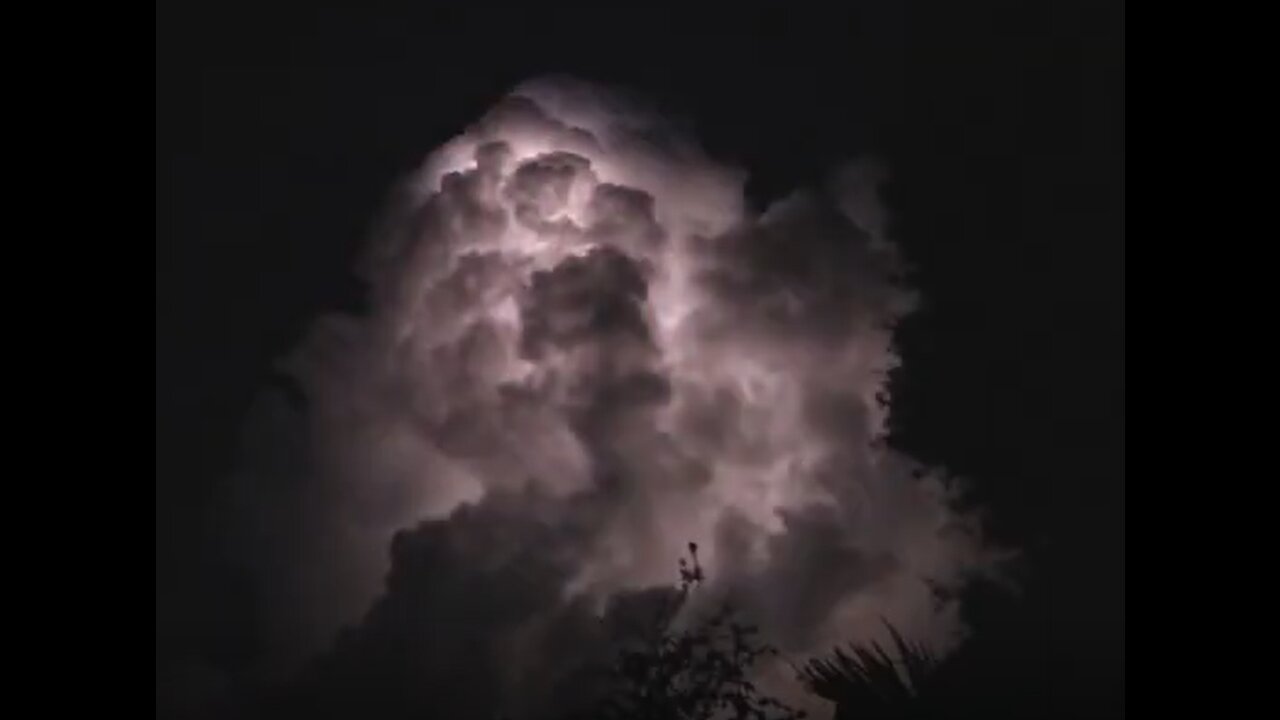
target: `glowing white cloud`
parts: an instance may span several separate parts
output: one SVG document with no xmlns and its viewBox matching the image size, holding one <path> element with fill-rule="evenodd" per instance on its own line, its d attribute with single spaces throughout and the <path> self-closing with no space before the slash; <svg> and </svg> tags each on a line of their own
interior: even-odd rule
<svg viewBox="0 0 1280 720">
<path fill-rule="evenodd" d="M 960 631 L 954 606 L 937 602 L 925 581 L 953 588 L 988 560 L 976 524 L 955 512 L 945 484 L 879 444 L 885 429 L 893 323 L 914 306 L 914 295 L 894 280 L 899 265 L 874 196 L 877 174 L 866 166 L 842 173 L 830 187 L 795 195 L 755 217 L 743 203 L 745 173 L 715 162 L 640 107 L 588 85 L 557 80 L 524 85 L 473 127 L 433 155 L 410 184 L 361 266 L 373 294 L 368 316 L 324 319 L 288 363 L 310 400 L 307 431 L 313 449 L 306 507 L 299 516 L 299 597 L 321 599 L 320 629 L 355 620 L 381 591 L 392 534 L 513 493 L 562 503 L 563 513 L 530 502 L 529 519 L 556 529 L 574 519 L 572 574 L 561 586 L 560 603 L 670 584 L 674 562 L 691 539 L 704 548 L 703 562 L 716 588 L 733 594 L 789 652 L 820 651 L 835 641 L 875 632 L 881 616 L 944 648 Z M 493 542 L 524 543 L 516 531 Z"/>
</svg>

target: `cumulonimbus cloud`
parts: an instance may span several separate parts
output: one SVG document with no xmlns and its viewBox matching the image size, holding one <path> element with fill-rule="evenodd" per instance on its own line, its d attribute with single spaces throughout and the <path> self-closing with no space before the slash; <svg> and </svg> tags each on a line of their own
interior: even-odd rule
<svg viewBox="0 0 1280 720">
<path fill-rule="evenodd" d="M 802 191 L 757 214 L 743 203 L 746 173 L 715 161 L 638 102 L 591 85 L 559 78 L 524 84 L 431 158 L 401 189 L 359 267 L 372 292 L 367 314 L 324 317 L 285 363 L 308 399 L 301 415 L 267 402 L 260 438 L 292 432 L 291 452 L 263 440 L 277 462 L 258 462 L 245 473 L 251 542 L 273 594 L 281 645 L 322 646 L 340 625 L 353 625 L 346 648 L 419 641 L 415 674 L 420 686 L 470 687 L 449 670 L 470 663 L 485 693 L 520 692 L 517 667 L 574 652 L 575 612 L 599 613 L 620 597 L 671 584 L 675 561 L 694 540 L 715 592 L 728 593 L 786 653 L 807 653 L 877 632 L 882 617 L 945 651 L 961 634 L 956 607 L 935 589 L 956 589 L 992 558 L 975 519 L 955 510 L 954 493 L 941 476 L 884 447 L 894 324 L 916 304 L 884 227 L 875 192 L 880 173 L 869 163 L 845 168 L 825 187 Z"/>
</svg>

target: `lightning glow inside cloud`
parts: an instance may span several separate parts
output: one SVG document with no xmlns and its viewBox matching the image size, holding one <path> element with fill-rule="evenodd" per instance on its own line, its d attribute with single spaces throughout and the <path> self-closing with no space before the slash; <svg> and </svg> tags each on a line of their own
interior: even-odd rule
<svg viewBox="0 0 1280 720">
<path fill-rule="evenodd" d="M 744 203 L 745 172 L 719 164 L 635 101 L 585 83 L 554 79 L 525 84 L 433 156 L 403 189 L 360 266 L 373 294 L 367 315 L 325 317 L 286 363 L 309 400 L 298 435 L 307 463 L 280 502 L 262 501 L 272 470 L 250 473 L 259 531 L 284 554 L 262 558 L 290 633 L 319 645 L 340 625 L 354 625 L 355 637 L 377 635 L 401 596 L 418 593 L 454 625 L 475 622 L 477 666 L 508 667 L 520 658 L 573 652 L 572 642 L 551 632 L 568 607 L 598 614 L 620 597 L 672 583 L 675 561 L 694 540 L 715 592 L 730 595 L 783 651 L 805 654 L 878 632 L 881 617 L 945 650 L 961 633 L 954 602 L 939 600 L 932 588 L 956 589 L 992 559 L 975 520 L 955 510 L 953 492 L 940 476 L 882 445 L 888 411 L 887 374 L 895 365 L 892 328 L 916 301 L 899 279 L 900 259 L 883 232 L 873 165 L 851 166 L 823 188 L 797 193 L 756 215 Z M 476 610 L 477 595 L 511 596 L 498 621 Z M 448 645 L 440 628 L 423 657 Z M 509 677 L 494 679 L 499 692 L 513 691 Z"/>
</svg>

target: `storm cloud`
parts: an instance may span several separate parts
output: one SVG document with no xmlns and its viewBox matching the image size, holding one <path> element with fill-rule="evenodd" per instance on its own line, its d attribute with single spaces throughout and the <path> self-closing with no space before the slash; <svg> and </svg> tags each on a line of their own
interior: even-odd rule
<svg viewBox="0 0 1280 720">
<path fill-rule="evenodd" d="M 482 711 L 554 705 L 558 676 L 598 653 L 604 618 L 628 600 L 673 585 L 675 563 L 690 540 L 699 543 L 710 595 L 731 597 L 787 655 L 799 656 L 880 632 L 882 617 L 943 652 L 963 634 L 952 593 L 993 559 L 976 519 L 956 510 L 956 490 L 944 477 L 885 447 L 894 325 L 917 303 L 885 226 L 875 191 L 881 174 L 872 164 L 855 164 L 757 214 L 744 203 L 745 171 L 715 161 L 632 97 L 557 77 L 523 85 L 430 159 L 402 188 L 358 267 L 372 294 L 366 314 L 324 317 L 282 365 L 301 387 L 304 405 L 265 396 L 251 436 L 259 439 L 243 472 L 237 536 L 258 568 L 280 657 L 324 653 L 321 676 L 347 678 L 349 692 L 386 700 L 418 692 L 414 706 Z M 399 670 L 361 677 L 371 658 L 397 658 Z"/>
</svg>

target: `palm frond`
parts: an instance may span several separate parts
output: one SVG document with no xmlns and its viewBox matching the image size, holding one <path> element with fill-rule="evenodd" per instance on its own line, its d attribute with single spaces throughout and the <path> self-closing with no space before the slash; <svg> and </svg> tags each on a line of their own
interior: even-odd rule
<svg viewBox="0 0 1280 720">
<path fill-rule="evenodd" d="M 810 660 L 801 671 L 801 679 L 815 694 L 844 706 L 860 708 L 869 712 L 890 710 L 915 704 L 927 687 L 938 664 L 936 658 L 924 645 L 906 640 L 897 629 L 884 621 L 893 642 L 896 659 L 878 641 L 862 644 L 850 643 L 847 648 L 835 648 L 831 657 Z"/>
</svg>

